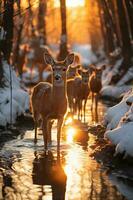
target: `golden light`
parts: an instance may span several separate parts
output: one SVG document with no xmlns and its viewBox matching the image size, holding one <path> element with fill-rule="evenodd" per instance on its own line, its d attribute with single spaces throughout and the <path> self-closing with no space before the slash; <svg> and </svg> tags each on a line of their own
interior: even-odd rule
<svg viewBox="0 0 133 200">
<path fill-rule="evenodd" d="M 66 6 L 71 8 L 72 7 L 80 7 L 85 5 L 85 0 L 66 0 Z M 60 4 L 59 0 L 55 0 L 55 7 L 59 7 L 60 5 Z"/>
<path fill-rule="evenodd" d="M 65 122 L 65 125 L 71 124 L 73 120 L 72 117 L 68 117 Z"/>
<path fill-rule="evenodd" d="M 76 135 L 76 130 L 72 127 L 68 127 L 66 131 L 66 138 L 67 142 L 71 143 L 73 141 L 74 137 L 75 133 Z"/>
<path fill-rule="evenodd" d="M 64 170 L 68 176 L 69 173 L 69 175 L 73 173 L 73 170 L 81 169 L 80 168 L 82 164 L 81 163 L 80 156 L 80 152 L 79 151 L 75 146 L 74 149 L 70 151 L 67 157 L 67 163 L 64 167 Z"/>
</svg>

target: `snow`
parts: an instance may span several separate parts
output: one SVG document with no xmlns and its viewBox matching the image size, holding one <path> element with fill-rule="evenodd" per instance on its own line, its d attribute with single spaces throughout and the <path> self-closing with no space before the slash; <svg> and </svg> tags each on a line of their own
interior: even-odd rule
<svg viewBox="0 0 133 200">
<path fill-rule="evenodd" d="M 83 65 L 89 65 L 89 64 L 97 62 L 97 58 L 95 54 L 92 52 L 91 47 L 90 45 L 83 45 L 75 44 L 74 46 L 73 44 L 72 51 L 79 53 L 81 56 L 81 61 Z"/>
<path fill-rule="evenodd" d="M 127 72 L 117 84 L 117 86 L 120 86 L 131 80 L 133 80 L 133 67 L 129 68 L 129 70 Z"/>
<path fill-rule="evenodd" d="M 117 87 L 117 86 L 108 85 L 104 87 L 103 87 L 101 91 L 102 98 L 103 97 L 109 97 L 117 99 L 121 98 L 124 94 L 124 93 L 129 91 L 132 87 L 131 85 L 125 85 Z"/>
<path fill-rule="evenodd" d="M 104 97 L 112 97 L 117 99 L 121 98 L 124 94 L 132 88 L 132 86 L 131 84 L 127 85 L 128 82 L 133 80 L 133 67 L 130 67 L 128 71 L 126 73 L 121 79 L 114 87 L 114 85 L 110 85 L 111 80 L 113 76 L 119 74 L 119 68 L 122 63 L 123 59 L 122 58 L 118 60 L 117 60 L 113 67 L 112 66 L 108 66 L 108 64 L 106 64 L 107 66 L 105 70 L 103 71 L 102 80 L 102 84 L 103 86 L 101 91 L 101 95 Z"/>
<path fill-rule="evenodd" d="M 125 158 L 128 154 L 129 155 L 133 157 L 133 115 L 133 90 L 130 90 L 129 92 L 125 94 L 125 95 L 120 103 L 108 109 L 108 110 L 105 116 L 105 121 L 103 122 L 107 125 L 107 129 L 105 133 L 105 137 L 109 139 L 116 147 L 116 155 L 119 153 L 123 154 Z"/>
<path fill-rule="evenodd" d="M 129 182 L 126 178 L 125 180 L 125 176 L 123 179 L 123 176 L 122 176 L 118 174 L 118 175 L 115 173 L 110 173 L 109 175 L 109 179 L 110 179 L 113 185 L 115 185 L 120 192 L 122 194 L 126 197 L 122 199 L 124 199 L 127 198 L 125 199 L 131 200 L 133 199 L 132 196 L 133 198 L 133 193 L 132 184 L 129 184 L 132 182 Z"/>
<path fill-rule="evenodd" d="M 35 84 L 39 82 L 39 73 L 37 69 L 38 68 L 34 68 L 34 70 L 32 70 L 32 73 L 30 69 L 29 69 L 24 73 L 23 74 L 23 82 L 27 84 L 30 83 L 34 83 Z M 50 71 L 44 70 L 43 73 L 43 81 L 46 81 L 48 77 L 51 73 Z"/>
<path fill-rule="evenodd" d="M 24 114 L 25 111 L 29 109 L 29 94 L 25 91 L 21 89 L 20 82 L 19 78 L 17 78 L 15 71 L 11 68 L 12 82 L 12 123 L 15 123 L 18 116 L 21 116 L 19 115 Z M 11 116 L 10 111 L 11 102 L 10 89 L 10 75 L 9 66 L 6 61 L 2 61 L 4 73 L 4 87 L 2 88 L 0 88 L 0 124 L 1 126 L 5 126 L 11 122 L 10 119 Z"/>
</svg>

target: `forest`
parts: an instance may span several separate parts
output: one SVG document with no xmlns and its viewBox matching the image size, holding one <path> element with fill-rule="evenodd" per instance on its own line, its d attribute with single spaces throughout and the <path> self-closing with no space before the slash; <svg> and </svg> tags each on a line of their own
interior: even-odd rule
<svg viewBox="0 0 133 200">
<path fill-rule="evenodd" d="M 133 174 L 132 170 L 133 164 L 133 46 L 133 0 L 0 0 L 0 199 L 9 199 L 24 200 L 28 199 L 79 200 L 88 200 L 95 199 L 102 200 L 105 198 L 109 200 L 133 200 Z"/>
</svg>

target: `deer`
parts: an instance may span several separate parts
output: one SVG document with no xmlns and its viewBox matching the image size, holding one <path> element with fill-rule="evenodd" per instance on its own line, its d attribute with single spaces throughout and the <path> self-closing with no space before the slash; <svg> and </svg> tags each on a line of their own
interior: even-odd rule
<svg viewBox="0 0 133 200">
<path fill-rule="evenodd" d="M 92 74 L 90 75 L 89 82 L 89 86 L 92 96 L 92 101 L 91 110 L 93 110 L 94 99 L 95 101 L 95 109 L 97 109 L 98 105 L 98 101 L 101 89 L 102 89 L 102 79 L 101 81 L 102 77 L 102 72 L 105 68 L 107 66 L 103 65 L 103 66 L 99 68 L 95 68 L 97 67 L 93 65 L 92 70 Z"/>
<path fill-rule="evenodd" d="M 80 67 L 80 65 L 76 65 L 78 66 L 70 66 L 67 74 L 67 89 L 68 101 L 71 114 L 74 114 L 74 95 L 75 87 L 74 82 L 75 78 L 79 77 L 80 76 L 78 72 L 78 71 Z"/>
<path fill-rule="evenodd" d="M 52 84 L 51 84 L 47 82 L 41 82 L 36 85 L 33 90 L 32 97 L 31 95 L 31 100 L 33 115 L 35 126 L 35 133 L 34 142 L 37 143 L 37 127 L 40 117 L 42 121 L 42 128 L 44 143 L 44 147 L 47 152 L 47 150 L 48 136 L 51 135 L 51 120 L 56 119 L 57 121 L 57 153 L 60 148 L 60 140 L 61 132 L 64 121 L 64 119 L 67 113 L 67 102 L 68 102 L 66 90 L 67 73 L 69 66 L 73 63 L 74 59 L 74 53 L 69 53 L 64 61 L 55 61 L 51 54 L 50 53 L 46 51 L 44 54 L 45 62 L 49 65 L 51 66 L 52 72 Z"/>
<path fill-rule="evenodd" d="M 78 74 L 78 70 L 81 66 L 81 65 L 76 63 L 79 61 L 78 58 L 79 58 L 77 54 L 76 53 L 76 56 L 74 52 L 75 58 L 76 59 L 78 59 L 73 63 L 73 66 L 70 66 L 68 71 L 67 74 L 67 79 L 69 80 L 70 79 L 74 79 Z M 51 73 L 47 76 L 46 81 L 50 83 L 52 82 L 52 73 Z"/>
<path fill-rule="evenodd" d="M 90 92 L 89 85 L 89 74 L 90 74 L 89 70 L 82 70 L 81 73 L 81 79 L 79 76 L 76 80 L 75 78 L 75 100 L 76 98 L 75 102 L 75 106 L 78 110 L 78 118 L 79 120 L 81 115 L 81 121 L 82 119 L 82 110 L 83 110 L 84 118 L 84 123 L 85 121 L 85 117 L 86 105 L 88 97 Z M 84 106 L 83 104 L 84 101 Z M 83 109 L 82 108 L 83 105 Z"/>
</svg>

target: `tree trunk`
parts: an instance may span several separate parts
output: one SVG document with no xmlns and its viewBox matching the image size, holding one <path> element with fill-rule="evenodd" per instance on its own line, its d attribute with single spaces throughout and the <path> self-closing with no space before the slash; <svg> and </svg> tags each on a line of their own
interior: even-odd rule
<svg viewBox="0 0 133 200">
<path fill-rule="evenodd" d="M 106 36 L 105 40 L 106 38 L 107 48 L 107 52 L 108 56 L 112 51 L 114 51 L 115 48 L 114 41 L 113 33 L 112 28 L 110 24 L 109 17 L 108 19 L 108 14 L 106 8 L 106 7 L 103 0 L 100 0 L 100 2 L 102 9 L 103 13 L 104 27 L 106 35 Z"/>
<path fill-rule="evenodd" d="M 108 52 L 108 47 L 106 33 L 105 27 L 105 23 L 103 14 L 103 10 L 101 5 L 99 1 L 100 0 L 97 0 L 98 4 L 99 13 L 100 23 L 101 31 L 103 39 L 103 44 L 105 53 L 107 54 Z"/>
<path fill-rule="evenodd" d="M 117 7 L 118 11 L 119 23 L 121 32 L 122 40 L 122 50 L 123 56 L 126 58 L 127 57 L 131 58 L 131 51 L 132 53 L 131 47 L 130 34 L 128 29 L 128 25 L 127 21 L 126 16 L 123 0 L 117 0 Z"/>
<path fill-rule="evenodd" d="M 17 29 L 17 38 L 16 45 L 14 49 L 13 58 L 13 64 L 15 67 L 16 69 L 18 64 L 19 64 L 19 60 L 20 46 L 22 33 L 23 27 L 23 22 L 21 12 L 21 0 L 19 0 L 17 6 L 18 4 L 19 16 L 19 22 L 20 22 Z"/>
<path fill-rule="evenodd" d="M 129 19 L 130 28 L 132 37 L 132 41 L 133 39 L 133 1 L 131 0 L 125 0 L 125 2 L 126 6 Z"/>
<path fill-rule="evenodd" d="M 116 26 L 116 24 L 115 13 L 114 15 L 115 11 L 114 5 L 112 1 L 113 0 L 103 0 L 105 8 L 106 13 L 108 18 L 109 23 L 111 27 L 112 34 L 114 43 L 115 48 L 116 47 L 120 46 L 119 38 Z"/>
<path fill-rule="evenodd" d="M 47 5 L 47 1 L 45 0 L 40 0 L 39 2 L 38 17 L 38 29 L 39 33 L 42 37 L 43 38 L 43 42 L 46 46 L 47 42 L 46 29 L 46 19 Z"/>
<path fill-rule="evenodd" d="M 128 24 L 130 24 L 127 21 L 126 13 L 125 9 L 126 9 L 124 6 L 124 0 L 118 0 L 116 1 L 117 5 L 118 15 L 120 29 L 121 33 L 122 45 L 122 51 L 123 61 L 120 67 L 119 68 L 119 74 L 118 74 L 113 77 L 112 78 L 111 82 L 112 84 L 116 84 L 125 74 L 132 65 L 131 56 L 132 58 L 132 52 L 130 36 Z"/>
<path fill-rule="evenodd" d="M 35 28 L 33 22 L 33 14 L 32 7 L 31 0 L 28 0 L 29 10 L 29 18 L 31 30 L 31 36 L 34 37 L 35 35 Z"/>
<path fill-rule="evenodd" d="M 68 53 L 67 44 L 67 30 L 66 19 L 67 21 L 66 17 L 67 19 L 66 14 L 66 0 L 60 0 L 60 4 L 61 20 L 61 34 L 60 45 L 60 49 L 59 54 L 57 58 L 59 60 L 65 59 L 65 57 L 66 57 Z"/>
<path fill-rule="evenodd" d="M 6 31 L 5 39 L 2 46 L 2 51 L 4 55 L 4 59 L 6 59 L 9 63 L 10 61 L 10 55 L 12 50 L 13 38 L 13 16 L 14 10 L 13 8 L 14 0 L 4 0 L 4 11 L 5 9 L 3 16 L 3 26 L 5 33 Z"/>
</svg>

